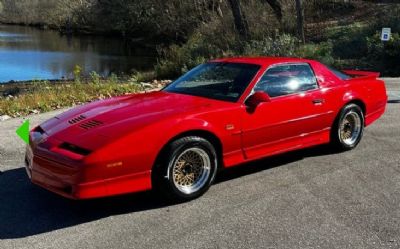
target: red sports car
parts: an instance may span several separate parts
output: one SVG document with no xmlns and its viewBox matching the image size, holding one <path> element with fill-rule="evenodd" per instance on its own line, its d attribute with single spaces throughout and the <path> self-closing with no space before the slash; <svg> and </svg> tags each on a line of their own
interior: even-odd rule
<svg viewBox="0 0 400 249">
<path fill-rule="evenodd" d="M 208 190 L 214 180 L 218 170 L 276 154 L 321 144 L 330 143 L 338 149 L 347 150 L 355 148 L 362 138 L 364 128 L 379 118 L 385 111 L 387 97 L 384 82 L 377 79 L 378 73 L 358 71 L 337 71 L 316 61 L 293 58 L 230 58 L 210 61 L 193 69 L 160 91 L 150 93 L 126 95 L 95 102 L 72 109 L 45 122 L 31 131 L 25 159 L 27 172 L 33 183 L 68 198 L 79 199 L 101 197 L 147 190 L 154 188 L 160 190 L 170 197 L 181 200 L 188 200 L 198 197 Z"/>
</svg>

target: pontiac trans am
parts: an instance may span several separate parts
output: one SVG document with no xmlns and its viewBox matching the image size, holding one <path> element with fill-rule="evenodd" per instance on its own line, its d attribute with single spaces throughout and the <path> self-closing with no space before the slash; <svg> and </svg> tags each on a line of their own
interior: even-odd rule
<svg viewBox="0 0 400 249">
<path fill-rule="evenodd" d="M 27 173 L 33 183 L 68 198 L 81 199 L 102 197 L 155 189 L 171 198 L 185 201 L 198 197 L 208 190 L 220 170 L 265 157 L 298 149 L 329 143 L 341 151 L 354 149 L 360 142 L 365 127 L 377 120 L 385 111 L 387 97 L 384 82 L 378 79 L 379 73 L 359 71 L 339 71 L 328 67 L 316 61 L 302 59 L 261 57 L 257 58 L 231 58 L 214 60 L 196 67 L 160 91 L 148 93 L 126 95 L 90 103 L 70 110 L 47 121 L 30 131 L 30 143 L 27 147 L 25 160 Z"/>
</svg>

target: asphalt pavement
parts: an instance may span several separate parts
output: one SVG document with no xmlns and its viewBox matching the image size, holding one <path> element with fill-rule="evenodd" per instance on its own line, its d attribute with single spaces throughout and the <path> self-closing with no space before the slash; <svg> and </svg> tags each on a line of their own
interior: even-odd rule
<svg viewBox="0 0 400 249">
<path fill-rule="evenodd" d="M 400 79 L 387 79 L 390 100 L 385 115 L 366 130 L 362 142 L 355 150 L 343 153 L 335 153 L 326 146 L 321 146 L 290 153 L 243 165 L 224 172 L 218 176 L 216 184 L 202 197 L 191 202 L 173 205 L 164 202 L 151 192 L 87 201 L 70 201 L 30 184 L 23 168 L 24 143 L 15 136 L 15 129 L 23 122 L 22 118 L 0 122 L 0 248 L 55 248 L 59 249 L 92 248 L 325 248 L 400 248 L 400 103 Z M 60 111 L 28 117 L 34 125 L 42 122 Z"/>
</svg>

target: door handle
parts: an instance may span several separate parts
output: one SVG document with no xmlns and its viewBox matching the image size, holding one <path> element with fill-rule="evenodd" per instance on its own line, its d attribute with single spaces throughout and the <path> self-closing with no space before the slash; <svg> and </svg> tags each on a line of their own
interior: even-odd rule
<svg viewBox="0 0 400 249">
<path fill-rule="evenodd" d="M 326 102 L 325 101 L 324 99 L 315 99 L 311 101 L 313 102 L 312 103 L 316 105 L 321 105 Z"/>
</svg>

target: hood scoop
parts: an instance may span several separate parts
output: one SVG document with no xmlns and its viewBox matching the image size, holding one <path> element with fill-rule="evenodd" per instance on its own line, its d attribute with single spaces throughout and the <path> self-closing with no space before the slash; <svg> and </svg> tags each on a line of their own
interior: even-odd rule
<svg viewBox="0 0 400 249">
<path fill-rule="evenodd" d="M 68 121 L 69 124 L 75 124 L 85 119 L 86 119 L 86 117 L 82 115 L 80 115 L 76 117 L 71 119 L 71 120 Z"/>
<path fill-rule="evenodd" d="M 88 130 L 94 128 L 103 124 L 103 122 L 96 120 L 89 120 L 91 121 L 84 122 L 78 125 L 83 129 Z"/>
</svg>

